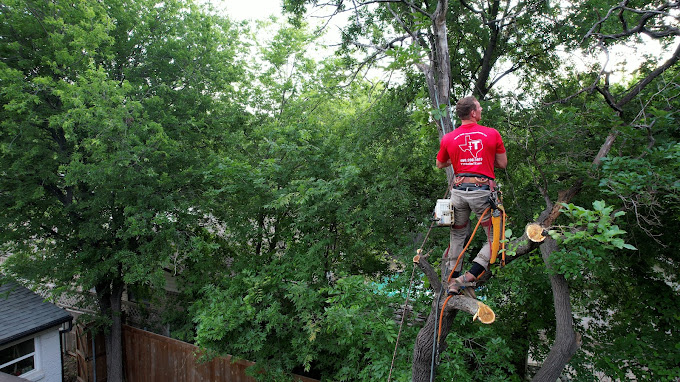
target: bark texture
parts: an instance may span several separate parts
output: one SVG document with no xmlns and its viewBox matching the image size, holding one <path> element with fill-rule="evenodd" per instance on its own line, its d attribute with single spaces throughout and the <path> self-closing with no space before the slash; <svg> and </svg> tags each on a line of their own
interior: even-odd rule
<svg viewBox="0 0 680 382">
<path fill-rule="evenodd" d="M 429 382 L 431 373 L 436 371 L 440 353 L 445 350 L 446 344 L 445 339 L 449 332 L 457 311 L 446 311 L 442 320 L 442 330 L 441 335 L 438 340 L 438 349 L 435 349 L 434 360 L 434 368 L 433 365 L 433 345 L 437 336 L 438 327 L 439 325 L 438 318 L 441 305 L 437 303 L 439 299 L 437 295 L 433 302 L 432 307 L 424 326 L 418 333 L 414 347 L 412 369 L 412 382 Z"/>
<path fill-rule="evenodd" d="M 107 318 L 111 320 L 111 326 L 104 332 L 106 354 L 107 370 L 107 382 L 122 382 L 124 378 L 123 371 L 122 325 L 122 299 L 125 284 L 120 280 L 115 280 L 108 284 L 104 283 L 97 286 L 97 293 L 100 306 L 102 312 Z"/>
<path fill-rule="evenodd" d="M 531 382 L 553 382 L 557 380 L 565 367 L 579 348 L 581 344 L 580 335 L 574 331 L 572 313 L 569 297 L 569 288 L 566 280 L 563 275 L 550 275 L 550 280 L 552 288 L 556 321 L 556 337 L 551 349 L 542 366 L 533 378 Z M 540 249 L 546 267 L 551 268 L 549 261 L 549 256 L 557 250 L 557 243 L 551 238 L 547 238 L 541 246 Z"/>
<path fill-rule="evenodd" d="M 474 316 L 479 307 L 476 299 L 460 295 L 454 296 L 447 300 L 446 290 L 433 268 L 425 258 L 420 258 L 416 263 L 427 277 L 435 293 L 430 312 L 424 325 L 417 335 L 413 353 L 412 374 L 412 382 L 429 382 L 432 372 L 436 373 L 436 368 L 439 362 L 439 355 L 446 350 L 446 338 L 451 329 L 454 320 L 458 312 L 462 311 Z M 433 356 L 433 345 L 436 341 L 438 345 Z M 439 331 L 439 319 L 441 315 L 441 335 Z"/>
</svg>

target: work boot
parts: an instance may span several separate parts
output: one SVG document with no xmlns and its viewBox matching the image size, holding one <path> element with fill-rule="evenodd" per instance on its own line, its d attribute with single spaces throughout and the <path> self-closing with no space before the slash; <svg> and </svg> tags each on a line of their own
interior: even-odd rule
<svg viewBox="0 0 680 382">
<path fill-rule="evenodd" d="M 474 283 L 471 283 L 476 279 L 471 273 L 467 272 L 465 274 L 455 278 L 451 279 L 448 285 L 448 294 L 455 295 L 459 294 L 466 289 L 473 290 L 470 288 L 464 288 L 467 286 L 474 286 Z M 470 293 L 465 293 L 470 297 L 477 298 L 474 296 L 474 292 Z"/>
<path fill-rule="evenodd" d="M 465 287 L 461 285 L 465 282 L 464 278 L 466 278 L 464 276 L 465 275 L 454 278 L 453 278 L 449 281 L 448 286 L 447 293 L 450 295 L 456 295 L 460 294 L 462 288 L 464 288 Z"/>
</svg>

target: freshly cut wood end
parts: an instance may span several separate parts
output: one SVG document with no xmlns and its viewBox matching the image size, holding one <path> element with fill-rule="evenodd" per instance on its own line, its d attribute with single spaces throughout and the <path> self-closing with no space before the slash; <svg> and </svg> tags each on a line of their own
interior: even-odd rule
<svg viewBox="0 0 680 382">
<path fill-rule="evenodd" d="M 534 223 L 531 223 L 526 226 L 526 232 L 529 239 L 534 242 L 541 242 L 545 239 L 546 235 L 545 237 L 543 233 L 544 232 L 544 228 L 538 224 Z"/>
<path fill-rule="evenodd" d="M 485 324 L 492 324 L 495 320 L 495 314 L 491 308 L 485 304 L 477 300 L 478 308 L 478 312 L 474 315 L 473 320 L 477 319 L 481 322 Z"/>
</svg>

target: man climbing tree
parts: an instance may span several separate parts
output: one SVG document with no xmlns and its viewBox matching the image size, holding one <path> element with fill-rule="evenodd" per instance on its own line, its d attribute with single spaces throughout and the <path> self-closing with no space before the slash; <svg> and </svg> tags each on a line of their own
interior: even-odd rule
<svg viewBox="0 0 680 382">
<path fill-rule="evenodd" d="M 446 337 L 458 310 L 462 310 L 475 315 L 494 315 L 488 307 L 474 298 L 474 293 L 466 293 L 469 298 L 459 298 L 449 302 L 451 296 L 442 302 L 442 296 L 445 292 L 450 295 L 458 294 L 462 286 L 477 279 L 489 266 L 493 261 L 491 241 L 492 237 L 490 207 L 498 208 L 494 167 L 507 168 L 507 156 L 503 141 L 497 130 L 479 125 L 483 109 L 475 97 L 464 97 L 456 105 L 456 114 L 461 120 L 461 125 L 443 137 L 436 160 L 436 166 L 443 169 L 452 166 L 455 175 L 452 182 L 451 206 L 454 212 L 450 236 L 450 245 L 445 254 L 446 259 L 442 265 L 441 283 L 425 256 L 421 259 L 418 255 L 414 260 L 433 284 L 433 289 L 437 294 L 432 303 L 432 311 L 425 325 L 419 333 L 414 348 L 414 361 L 412 367 L 412 377 L 414 381 L 423 381 L 432 380 L 438 357 L 446 347 Z M 487 242 L 477 255 L 469 271 L 461 276 L 462 259 L 471 211 L 478 216 L 487 236 Z M 480 318 L 485 323 L 493 322 L 493 318 L 488 319 Z"/>
<path fill-rule="evenodd" d="M 450 233 L 450 244 L 444 274 L 448 275 L 448 294 L 459 294 L 461 284 L 476 280 L 488 268 L 491 258 L 491 244 L 492 239 L 491 222 L 491 214 L 487 212 L 491 205 L 491 198 L 495 198 L 496 189 L 494 167 L 507 168 L 507 157 L 503 141 L 497 130 L 477 124 L 481 120 L 482 108 L 475 97 L 464 97 L 456 105 L 456 114 L 462 121 L 460 126 L 443 137 L 436 161 L 436 166 L 441 169 L 451 166 L 456 174 L 451 192 L 451 205 L 455 212 Z M 461 259 L 468 230 L 469 218 L 472 211 L 482 220 L 481 224 L 487 236 L 487 242 L 478 253 L 469 271 L 460 276 L 462 265 Z"/>
</svg>

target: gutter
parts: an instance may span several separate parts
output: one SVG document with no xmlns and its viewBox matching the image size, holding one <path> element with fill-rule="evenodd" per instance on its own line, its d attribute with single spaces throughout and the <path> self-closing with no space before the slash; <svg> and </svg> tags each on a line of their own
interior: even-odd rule
<svg viewBox="0 0 680 382">
<path fill-rule="evenodd" d="M 64 323 L 69 322 L 69 327 L 70 327 L 67 331 L 71 331 L 73 318 L 69 313 L 69 315 L 52 321 L 31 329 L 0 340 L 0 346 L 7 344 L 25 337 L 45 330 Z M 60 331 L 61 334 L 61 328 Z"/>
</svg>

